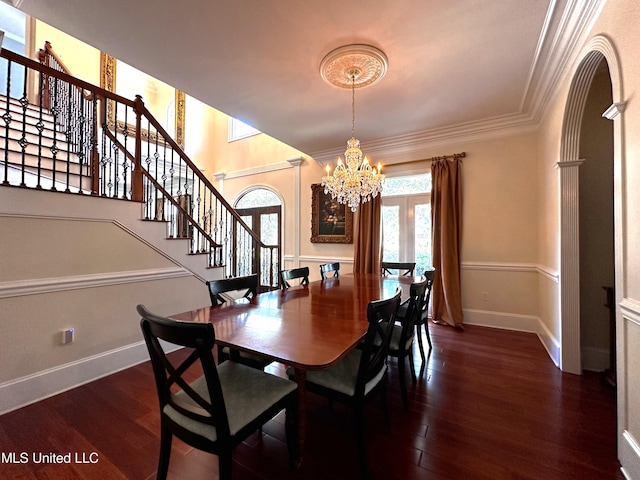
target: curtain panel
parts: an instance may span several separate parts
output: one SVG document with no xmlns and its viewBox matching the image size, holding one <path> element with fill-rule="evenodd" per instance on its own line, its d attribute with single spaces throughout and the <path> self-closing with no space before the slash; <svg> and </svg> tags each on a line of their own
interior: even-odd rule
<svg viewBox="0 0 640 480">
<path fill-rule="evenodd" d="M 381 268 L 382 246 L 381 223 L 381 197 L 378 195 L 368 202 L 360 204 L 359 211 L 354 234 L 354 258 L 353 273 L 372 273 L 381 274 Z"/>
<path fill-rule="evenodd" d="M 461 250 L 462 188 L 462 160 L 456 156 L 452 159 L 435 159 L 431 164 L 432 182 L 431 204 L 432 208 L 432 239 L 433 257 L 432 262 L 436 272 L 432 290 L 432 315 L 435 322 L 463 328 L 463 316 L 461 296 L 461 261 L 460 254 Z"/>
</svg>

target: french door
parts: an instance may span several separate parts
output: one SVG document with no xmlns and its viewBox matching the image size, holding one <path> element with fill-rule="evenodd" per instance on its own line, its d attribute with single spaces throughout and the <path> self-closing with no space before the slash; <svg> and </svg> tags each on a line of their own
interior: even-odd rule
<svg viewBox="0 0 640 480">
<path fill-rule="evenodd" d="M 431 256 L 431 212 L 430 195 L 418 194 L 417 195 L 395 196 L 385 196 L 382 200 L 383 238 L 383 261 L 402 262 L 416 262 L 416 275 L 432 267 Z"/>
<path fill-rule="evenodd" d="M 243 220 L 259 237 L 263 244 L 270 246 L 278 246 L 277 250 L 267 250 L 260 248 L 253 252 L 253 258 L 249 261 L 243 261 L 243 259 L 236 259 L 238 275 L 246 275 L 258 272 L 259 276 L 260 291 L 270 290 L 278 287 L 278 271 L 281 260 L 280 258 L 272 259 L 269 257 L 275 251 L 280 252 L 281 210 L 281 206 L 277 206 L 272 206 L 245 208 L 237 208 L 236 210 Z M 251 265 L 253 265 L 253 271 L 249 271 Z M 273 268 L 269 269 L 269 265 L 273 265 Z"/>
</svg>

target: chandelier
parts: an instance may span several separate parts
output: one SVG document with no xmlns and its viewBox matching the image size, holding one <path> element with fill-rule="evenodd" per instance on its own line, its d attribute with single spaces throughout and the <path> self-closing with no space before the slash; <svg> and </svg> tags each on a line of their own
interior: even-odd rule
<svg viewBox="0 0 640 480">
<path fill-rule="evenodd" d="M 346 204 L 354 213 L 360 203 L 364 203 L 375 197 L 381 192 L 385 176 L 381 172 L 382 167 L 380 163 L 375 167 L 371 166 L 368 159 L 362 153 L 359 140 L 355 138 L 355 93 L 356 83 L 360 88 L 376 82 L 386 73 L 387 63 L 386 58 L 382 52 L 376 48 L 364 45 L 353 45 L 337 49 L 327 55 L 321 64 L 321 73 L 324 80 L 334 85 L 344 88 L 350 85 L 352 96 L 352 124 L 351 137 L 347 142 L 347 148 L 344 153 L 344 162 L 340 157 L 332 175 L 331 167 L 327 164 L 326 175 L 322 179 L 325 193 L 329 194 L 340 203 Z"/>
</svg>

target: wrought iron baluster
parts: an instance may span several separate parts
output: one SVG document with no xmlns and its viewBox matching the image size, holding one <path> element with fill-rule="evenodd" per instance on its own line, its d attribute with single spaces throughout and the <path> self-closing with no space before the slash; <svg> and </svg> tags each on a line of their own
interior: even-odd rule
<svg viewBox="0 0 640 480">
<path fill-rule="evenodd" d="M 5 111 L 2 117 L 5 123 L 5 137 L 4 160 L 4 177 L 3 184 L 8 185 L 9 183 L 8 176 L 10 167 L 9 162 L 9 126 L 12 120 L 10 109 L 10 99 L 11 77 L 11 68 L 12 64 L 11 60 L 7 60 L 7 78 L 5 94 L 6 106 Z"/>
<path fill-rule="evenodd" d="M 129 128 L 129 123 L 128 118 L 129 112 L 129 108 L 125 105 L 124 114 L 124 124 L 122 129 L 124 152 L 122 152 L 122 166 L 119 160 L 116 165 L 117 169 L 122 168 L 122 180 L 119 172 L 116 170 L 115 182 L 116 180 L 116 189 L 119 196 L 122 190 L 122 198 L 127 200 L 127 186 L 126 182 L 127 174 L 127 157 L 125 152 L 128 152 Z M 120 151 L 118 151 L 118 157 L 120 157 Z"/>
<path fill-rule="evenodd" d="M 50 106 L 50 111 L 53 116 L 53 126 L 52 130 L 53 138 L 50 150 L 52 154 L 52 183 L 51 190 L 56 191 L 57 157 L 59 151 L 57 143 L 58 123 L 58 118 L 60 111 L 60 107 L 58 101 L 59 80 L 53 76 L 53 87 L 51 84 L 51 78 L 49 82 L 49 87 L 53 90 L 54 94 L 50 96 L 50 102 L 54 102 Z"/>
<path fill-rule="evenodd" d="M 85 114 L 86 116 L 85 107 L 85 103 L 82 98 L 82 93 L 77 87 L 74 90 L 75 97 L 79 108 L 77 119 L 78 119 L 79 128 L 76 128 L 77 134 L 76 132 L 77 141 L 76 154 L 78 157 L 79 175 L 78 179 L 79 183 L 79 193 L 83 194 L 83 171 L 86 160 L 85 155 L 85 144 L 84 146 L 85 138 Z"/>
<path fill-rule="evenodd" d="M 66 152 L 66 192 L 71 192 L 70 187 L 70 168 L 71 162 L 72 128 L 72 91 L 73 87 L 71 83 L 65 82 L 67 86 L 67 92 L 68 94 L 66 106 L 67 114 L 65 129 L 67 145 Z"/>
<path fill-rule="evenodd" d="M 26 150 L 29 144 L 26 137 L 26 131 L 27 109 L 29 102 L 27 96 L 27 82 L 26 67 L 25 67 L 22 98 L 21 96 L 19 102 L 22 108 L 22 126 L 21 137 L 18 143 L 21 148 L 21 182 L 20 186 L 26 186 Z"/>
</svg>

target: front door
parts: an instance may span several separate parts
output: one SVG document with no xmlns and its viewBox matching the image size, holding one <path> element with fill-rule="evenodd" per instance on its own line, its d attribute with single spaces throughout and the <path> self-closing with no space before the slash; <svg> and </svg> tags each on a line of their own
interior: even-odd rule
<svg viewBox="0 0 640 480">
<path fill-rule="evenodd" d="M 235 209 L 241 218 L 258 236 L 262 242 L 268 248 L 258 248 L 257 251 L 252 252 L 253 258 L 236 258 L 236 267 L 238 275 L 247 275 L 253 273 L 259 273 L 259 285 L 261 291 L 271 290 L 278 287 L 278 270 L 281 263 L 279 256 L 281 241 L 280 237 L 281 205 L 260 207 L 242 208 Z M 251 265 L 256 265 L 251 272 Z M 273 258 L 276 254 L 279 258 Z"/>
</svg>

